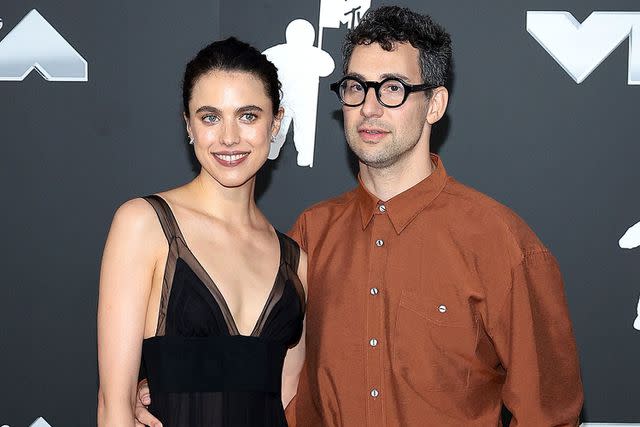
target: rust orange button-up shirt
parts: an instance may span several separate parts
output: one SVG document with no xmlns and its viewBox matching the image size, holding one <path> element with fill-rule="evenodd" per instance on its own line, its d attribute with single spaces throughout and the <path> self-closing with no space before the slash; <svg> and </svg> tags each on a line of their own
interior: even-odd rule
<svg viewBox="0 0 640 427">
<path fill-rule="evenodd" d="M 291 426 L 407 426 L 448 426 L 464 427 L 500 425 L 501 403 L 505 403 L 514 416 L 511 426 L 576 426 L 583 399 L 576 349 L 557 262 L 526 224 L 510 210 L 486 196 L 463 185 L 447 175 L 439 158 L 433 155 L 435 170 L 428 178 L 390 200 L 380 201 L 362 186 L 339 197 L 311 207 L 300 216 L 291 233 L 309 255 L 306 358 L 296 397 L 286 410 Z"/>
</svg>

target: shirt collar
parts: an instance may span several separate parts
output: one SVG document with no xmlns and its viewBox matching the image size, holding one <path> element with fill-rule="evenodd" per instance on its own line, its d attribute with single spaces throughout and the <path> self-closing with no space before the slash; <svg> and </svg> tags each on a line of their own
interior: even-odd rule
<svg viewBox="0 0 640 427">
<path fill-rule="evenodd" d="M 387 201 L 382 201 L 368 191 L 364 186 L 360 177 L 358 175 L 359 185 L 356 191 L 357 195 L 357 202 L 359 206 L 363 230 L 367 227 L 376 212 L 379 212 L 379 205 L 384 204 L 386 209 L 385 212 L 388 216 L 397 234 L 400 234 L 409 223 L 437 197 L 445 186 L 447 179 L 447 174 L 443 164 L 439 156 L 435 154 L 431 154 L 431 160 L 436 167 L 429 176 L 412 187 L 397 195 Z"/>
</svg>

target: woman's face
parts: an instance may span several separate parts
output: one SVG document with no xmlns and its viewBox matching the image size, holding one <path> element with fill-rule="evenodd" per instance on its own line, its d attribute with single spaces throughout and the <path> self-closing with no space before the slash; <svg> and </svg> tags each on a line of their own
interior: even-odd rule
<svg viewBox="0 0 640 427">
<path fill-rule="evenodd" d="M 204 171 L 224 187 L 239 187 L 252 180 L 259 169 L 266 161 L 269 152 L 271 136 L 276 134 L 279 128 L 281 113 L 274 117 L 271 102 L 260 79 L 249 73 L 240 71 L 220 71 L 216 70 L 199 77 L 193 88 L 189 105 L 190 118 L 186 118 L 187 130 L 194 143 L 195 154 Z"/>
</svg>

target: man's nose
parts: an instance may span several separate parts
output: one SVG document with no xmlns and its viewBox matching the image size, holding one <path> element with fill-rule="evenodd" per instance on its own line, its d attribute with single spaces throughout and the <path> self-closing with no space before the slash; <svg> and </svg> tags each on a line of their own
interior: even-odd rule
<svg viewBox="0 0 640 427">
<path fill-rule="evenodd" d="M 384 113 L 383 106 L 378 102 L 375 90 L 374 88 L 368 88 L 365 97 L 364 102 L 361 106 L 360 114 L 364 117 L 380 117 Z"/>
</svg>

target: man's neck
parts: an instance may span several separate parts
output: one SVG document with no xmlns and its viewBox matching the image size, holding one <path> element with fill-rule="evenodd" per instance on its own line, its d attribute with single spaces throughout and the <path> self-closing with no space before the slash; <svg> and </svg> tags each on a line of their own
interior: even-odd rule
<svg viewBox="0 0 640 427">
<path fill-rule="evenodd" d="M 360 179 L 367 190 L 381 200 L 386 201 L 405 191 L 414 186 L 429 176 L 435 168 L 428 153 L 424 157 L 420 156 L 408 156 L 404 159 L 399 159 L 396 163 L 385 168 L 375 168 L 364 164 L 360 161 Z"/>
</svg>

